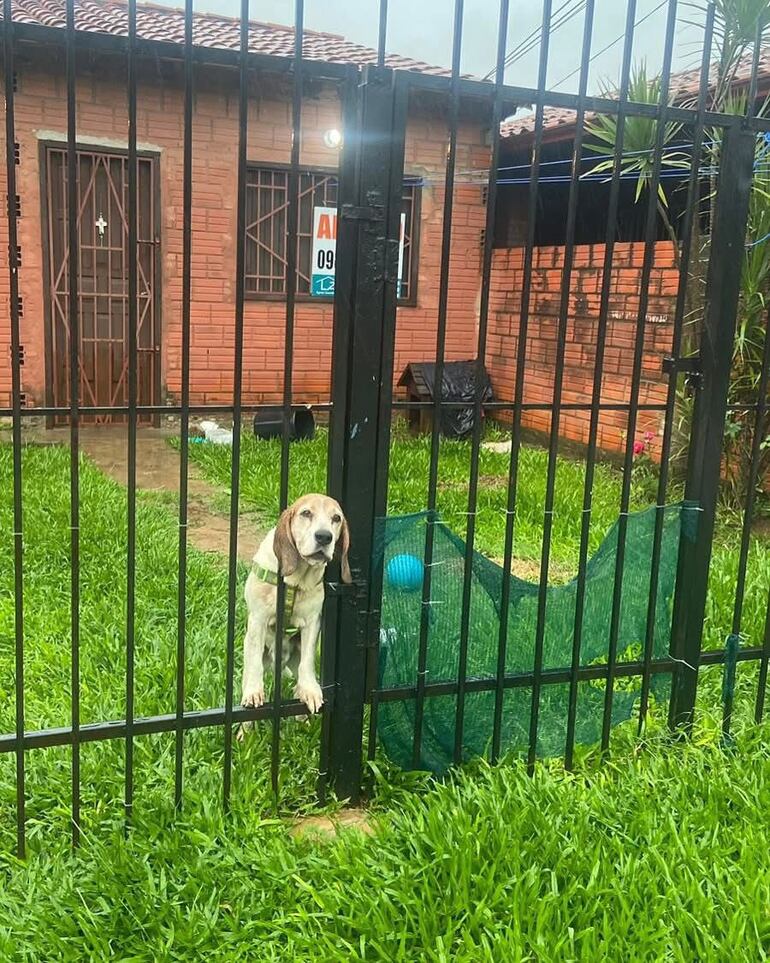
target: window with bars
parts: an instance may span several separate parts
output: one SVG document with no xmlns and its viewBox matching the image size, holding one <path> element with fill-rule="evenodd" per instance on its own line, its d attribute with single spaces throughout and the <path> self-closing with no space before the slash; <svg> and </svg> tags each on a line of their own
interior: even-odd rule
<svg viewBox="0 0 770 963">
<path fill-rule="evenodd" d="M 282 298 L 286 292 L 288 189 L 289 174 L 288 169 L 249 167 L 246 191 L 246 208 L 245 293 L 248 298 Z M 313 209 L 317 206 L 337 207 L 337 176 L 333 173 L 307 170 L 300 173 L 297 236 L 297 294 L 310 296 L 313 218 Z M 405 217 L 404 251 L 399 303 L 416 304 L 420 185 L 416 180 L 404 183 L 403 210 Z"/>
</svg>

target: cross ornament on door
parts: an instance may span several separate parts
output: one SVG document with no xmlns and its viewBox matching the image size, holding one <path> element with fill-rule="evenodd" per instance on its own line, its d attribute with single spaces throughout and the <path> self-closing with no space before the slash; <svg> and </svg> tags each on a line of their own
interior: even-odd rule
<svg viewBox="0 0 770 963">
<path fill-rule="evenodd" d="M 101 211 L 98 218 L 95 222 L 95 225 L 99 232 L 100 241 L 103 243 L 104 236 L 107 223 L 104 218 Z"/>
</svg>

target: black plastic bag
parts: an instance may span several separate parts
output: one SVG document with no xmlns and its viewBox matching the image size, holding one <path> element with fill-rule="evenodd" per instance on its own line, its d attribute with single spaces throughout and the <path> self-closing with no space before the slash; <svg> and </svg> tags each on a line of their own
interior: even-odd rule
<svg viewBox="0 0 770 963">
<path fill-rule="evenodd" d="M 443 436 L 451 438 L 465 438 L 473 431 L 476 390 L 476 370 L 477 366 L 475 361 L 455 361 L 444 363 L 442 377 L 441 402 L 467 402 L 469 407 L 442 408 L 440 416 L 440 429 Z M 426 387 L 430 390 L 432 399 L 435 399 L 435 362 L 424 362 L 411 364 L 412 369 L 419 368 Z M 492 401 L 493 397 L 491 382 L 487 370 L 483 369 L 483 382 L 481 394 L 482 406 Z"/>
</svg>

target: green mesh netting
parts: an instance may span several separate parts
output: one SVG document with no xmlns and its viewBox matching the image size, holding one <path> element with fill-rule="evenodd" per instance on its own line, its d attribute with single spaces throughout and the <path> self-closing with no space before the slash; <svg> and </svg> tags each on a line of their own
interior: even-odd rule
<svg viewBox="0 0 770 963">
<path fill-rule="evenodd" d="M 443 524 L 436 520 L 429 619 L 426 682 L 456 682 L 458 673 L 465 542 Z M 641 658 L 645 638 L 656 511 L 651 509 L 628 516 L 623 573 L 618 648 L 619 661 Z M 422 586 L 408 590 L 395 588 L 386 576 L 383 580 L 379 676 L 379 689 L 416 685 Z M 496 677 L 503 568 L 478 553 L 473 554 L 467 679 L 492 679 Z M 606 663 L 618 541 L 617 522 L 588 562 L 580 665 Z M 672 601 L 677 567 L 680 531 L 691 536 L 697 516 L 694 506 L 676 504 L 663 510 L 662 546 L 653 642 L 653 657 L 666 657 L 669 645 Z M 533 671 L 539 585 L 511 576 L 506 675 Z M 547 588 L 544 646 L 544 669 L 565 669 L 571 665 L 575 616 L 576 580 Z M 452 764 L 454 754 L 456 695 L 439 696 L 425 699 L 420 767 L 441 774 Z M 376 540 L 374 564 L 386 573 L 389 560 L 404 554 L 424 559 L 428 514 L 383 519 Z M 393 761 L 405 768 L 412 768 L 415 699 L 379 702 L 378 730 L 382 748 Z M 564 753 L 569 685 L 545 684 L 541 690 L 537 751 L 542 757 Z M 463 760 L 488 753 L 493 729 L 494 691 L 467 693 L 463 731 Z M 504 697 L 501 746 L 504 752 L 526 752 L 529 731 L 531 688 L 507 688 Z M 604 680 L 579 682 L 576 742 L 590 744 L 600 739 L 604 706 Z M 616 680 L 612 714 L 613 725 L 630 718 L 641 688 L 640 677 Z M 666 673 L 652 676 L 652 693 L 656 698 L 667 698 L 670 678 Z"/>
</svg>

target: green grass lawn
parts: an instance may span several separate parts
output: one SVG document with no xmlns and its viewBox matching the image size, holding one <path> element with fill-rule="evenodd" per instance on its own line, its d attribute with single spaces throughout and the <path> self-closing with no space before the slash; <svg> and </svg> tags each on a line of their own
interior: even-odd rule
<svg viewBox="0 0 770 963">
<path fill-rule="evenodd" d="M 541 447 L 523 446 L 520 455 L 514 534 L 515 572 L 535 582 L 539 579 L 548 455 Z M 559 457 L 557 468 L 551 552 L 551 581 L 565 581 L 575 576 L 579 552 L 585 464 L 579 458 Z M 704 643 L 706 648 L 722 648 L 730 629 L 737 571 L 741 518 L 726 509 L 720 515 L 713 556 Z M 388 513 L 395 516 L 425 509 L 431 437 L 410 437 L 397 422 L 390 452 Z M 490 558 L 503 559 L 509 455 L 481 448 L 475 547 Z M 280 440 L 258 441 L 244 429 L 241 462 L 241 505 L 255 512 L 267 528 L 275 523 L 279 494 Z M 467 521 L 470 443 L 441 440 L 437 507 L 444 521 L 458 534 L 464 535 Z M 761 645 L 770 579 L 770 540 L 754 536 L 750 549 L 742 627 L 745 644 Z M 294 445 L 290 449 L 290 500 L 308 491 L 325 491 L 328 435 L 321 429 L 313 441 Z M 600 462 L 596 468 L 592 502 L 590 549 L 594 552 L 618 516 L 621 490 L 621 473 L 615 466 Z M 190 446 L 191 456 L 207 477 L 229 492 L 231 465 L 230 448 L 207 444 Z M 641 464 L 634 468 L 631 509 L 635 511 L 656 503 L 656 481 L 647 465 Z M 676 501 L 682 494 L 674 484 L 668 501 Z M 492 438 L 508 437 L 492 428 Z"/>
<path fill-rule="evenodd" d="M 476 770 L 423 792 L 386 789 L 373 838 L 348 829 L 335 842 L 290 839 L 285 826 L 262 818 L 256 810 L 241 810 L 226 820 L 193 797 L 175 826 L 141 821 L 127 842 L 119 832 L 73 856 L 43 854 L 22 866 L 11 859 L 0 860 L 0 958 L 10 961 L 228 961 L 237 960 L 498 963 L 502 961 L 609 961 L 642 963 L 764 959 L 770 950 L 770 857 L 766 829 L 770 782 L 768 750 L 758 739 L 734 754 L 696 746 L 671 745 L 613 763 L 600 771 L 571 776 L 542 767 L 532 779 L 518 766 Z"/>
<path fill-rule="evenodd" d="M 547 762 L 531 780 L 516 763 L 493 772 L 480 765 L 445 785 L 390 770 L 383 759 L 370 774 L 370 804 L 380 820 L 374 839 L 349 832 L 333 844 L 291 840 L 284 817 L 314 809 L 319 723 L 282 725 L 281 803 L 275 809 L 269 787 L 269 726 L 235 748 L 232 813 L 221 817 L 222 729 L 193 731 L 185 739 L 185 809 L 178 820 L 173 811 L 174 735 L 136 738 L 135 830 L 123 841 L 123 745 L 115 741 L 82 746 L 83 851 L 68 855 L 70 750 L 58 747 L 27 752 L 28 837 L 32 858 L 24 865 L 0 856 L 0 960 L 233 960 L 237 955 L 260 960 L 627 960 L 760 959 L 769 948 L 770 862 L 763 826 L 770 788 L 766 727 L 750 727 L 756 672 L 741 666 L 737 698 L 738 752 L 724 754 L 717 746 L 720 669 L 705 671 L 694 746 L 672 745 L 651 737 L 641 751 L 632 726 L 616 729 L 612 762 L 603 770 L 589 751 L 574 776 Z M 26 728 L 32 729 L 69 723 L 69 453 L 65 449 L 30 446 L 24 450 Z M 82 722 L 124 716 L 125 490 L 82 461 L 81 575 Z M 178 528 L 170 499 L 140 495 L 137 536 L 136 713 L 174 712 Z M 223 704 L 227 563 L 191 549 L 189 561 L 187 708 Z M 11 450 L 0 447 L 0 730 L 14 727 L 12 505 Z M 521 560 L 538 558 L 545 455 L 527 447 L 522 455 L 516 553 Z M 720 646 L 729 630 L 737 551 L 735 522 L 724 521 L 716 547 L 707 639 Z M 567 459 L 560 463 L 553 552 L 567 578 L 576 553 L 583 468 Z M 270 523 L 277 500 L 277 447 L 244 439 L 243 503 Z M 483 452 L 478 547 L 494 557 L 501 554 L 506 456 Z M 391 512 L 423 508 L 427 442 L 399 440 L 394 446 Z M 454 528 L 464 531 L 468 446 L 442 445 L 440 508 Z M 767 547 L 758 540 L 752 547 L 744 626 L 748 642 L 758 641 L 770 577 Z M 292 448 L 293 493 L 324 486 L 324 440 Z M 14 759 L 5 753 L 0 756 L 0 853 L 10 853 L 14 842 Z M 618 475 L 603 465 L 596 481 L 593 547 L 617 514 Z M 192 446 L 207 476 L 227 485 L 227 450 Z M 634 503 L 644 505 L 646 485 L 638 484 Z M 242 636 L 243 611 L 239 598 L 237 650 Z"/>
<path fill-rule="evenodd" d="M 30 446 L 23 454 L 25 558 L 25 721 L 27 730 L 70 724 L 69 452 L 66 448 Z M 126 492 L 83 458 L 81 470 L 81 721 L 85 723 L 125 718 L 125 636 Z M 136 642 L 135 715 L 140 716 L 175 712 L 178 529 L 172 509 L 152 496 L 140 494 L 137 516 Z M 227 563 L 218 557 L 190 550 L 188 570 L 186 688 L 186 709 L 200 709 L 224 705 L 227 595 Z M 69 750 L 53 748 L 28 753 L 29 829 L 33 849 L 53 845 L 68 832 Z M 14 635 L 11 447 L 0 448 L 0 732 L 14 730 Z M 118 741 L 82 746 L 85 834 L 122 823 L 123 747 Z M 282 778 L 284 807 L 301 810 L 314 806 L 318 720 L 310 726 L 286 725 Z M 136 738 L 136 809 L 163 812 L 173 784 L 174 734 Z M 198 730 L 186 736 L 186 779 L 192 791 L 200 791 L 213 807 L 221 794 L 223 739 L 222 730 Z M 268 727 L 259 727 L 255 737 L 236 747 L 235 801 L 270 809 Z M 13 838 L 13 759 L 0 754 L 0 849 L 9 849 Z M 243 611 L 239 592 L 236 653 L 242 645 Z"/>
<path fill-rule="evenodd" d="M 390 454 L 388 513 L 395 516 L 425 509 L 430 452 L 430 436 L 411 437 L 396 424 Z M 509 455 L 482 448 L 480 456 L 476 535 L 476 548 L 493 558 L 503 556 Z M 547 453 L 543 448 L 524 446 L 521 451 L 515 524 L 517 557 L 525 559 L 539 559 L 546 483 Z M 261 515 L 266 525 L 273 525 L 279 499 L 280 440 L 258 441 L 244 429 L 241 462 L 241 493 L 243 505 Z M 581 462 L 563 457 L 558 461 L 553 539 L 553 559 L 557 563 L 576 563 L 579 545 L 584 473 Z M 441 440 L 437 505 L 442 517 L 456 532 L 464 533 L 467 517 L 471 443 Z M 290 450 L 290 501 L 305 492 L 326 490 L 328 433 L 320 428 L 314 440 L 293 445 Z M 620 496 L 620 474 L 614 469 L 601 463 L 597 468 L 593 505 L 592 548 L 596 548 L 617 515 Z M 205 444 L 190 446 L 190 456 L 208 477 L 229 491 L 231 464 L 229 447 Z M 634 507 L 647 507 L 646 486 L 635 485 Z M 493 438 L 505 437 L 493 429 Z"/>
</svg>

